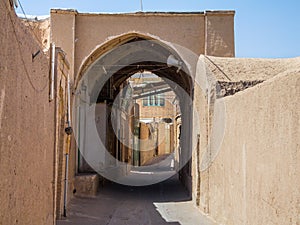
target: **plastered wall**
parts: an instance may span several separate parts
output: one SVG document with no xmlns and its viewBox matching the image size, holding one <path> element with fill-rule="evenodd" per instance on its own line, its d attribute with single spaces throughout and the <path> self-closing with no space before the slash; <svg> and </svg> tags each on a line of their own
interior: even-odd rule
<svg viewBox="0 0 300 225">
<path fill-rule="evenodd" d="M 220 224 L 245 224 L 249 225 L 256 224 L 300 224 L 300 149 L 300 108 L 299 104 L 300 98 L 300 74 L 298 70 L 285 72 L 254 87 L 228 97 L 224 98 L 226 109 L 226 118 L 224 138 L 218 154 L 210 167 L 201 173 L 198 201 L 200 208 L 211 216 Z M 216 105 L 220 104 L 217 99 Z"/>
<path fill-rule="evenodd" d="M 16 16 L 13 9 L 10 8 L 9 1 L 1 1 L 0 6 L 0 45 L 1 49 L 0 58 L 0 172 L 0 225 L 13 225 L 17 224 L 24 225 L 28 224 L 35 225 L 49 225 L 54 223 L 53 202 L 53 181 L 54 129 L 54 103 L 49 101 L 49 61 L 46 55 L 41 52 L 33 60 L 31 55 L 39 51 L 40 47 L 32 36 L 30 31 L 22 24 Z"/>
<path fill-rule="evenodd" d="M 231 57 L 235 55 L 234 28 L 234 18 L 231 11 L 231 13 L 222 11 L 218 12 L 211 11 L 207 11 L 205 19 L 205 41 L 206 39 L 205 46 L 205 55 L 225 57 Z"/>
<path fill-rule="evenodd" d="M 80 67 L 91 53 L 98 47 L 107 41 L 122 35 L 135 32 L 180 45 L 190 50 L 198 55 L 205 53 L 218 56 L 234 56 L 234 11 L 220 11 L 205 13 L 198 12 L 194 13 L 140 13 L 118 14 L 95 14 L 79 13 L 74 10 L 51 10 L 51 41 L 54 42 L 66 52 L 75 76 L 79 73 Z"/>
</svg>

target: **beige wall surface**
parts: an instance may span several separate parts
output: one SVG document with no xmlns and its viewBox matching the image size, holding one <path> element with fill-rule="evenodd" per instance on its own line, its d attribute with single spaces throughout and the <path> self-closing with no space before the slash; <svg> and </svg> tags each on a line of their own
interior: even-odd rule
<svg viewBox="0 0 300 225">
<path fill-rule="evenodd" d="M 233 22 L 234 16 L 234 11 L 227 11 L 203 13 L 140 13 L 118 14 L 89 14 L 79 13 L 73 10 L 51 10 L 51 41 L 54 42 L 66 52 L 68 60 L 71 64 L 72 69 L 74 61 L 74 75 L 76 76 L 80 71 L 80 67 L 91 54 L 100 46 L 108 41 L 128 33 L 137 33 L 161 40 L 180 45 L 192 51 L 197 55 L 206 53 L 218 56 L 234 56 L 234 26 Z"/>
<path fill-rule="evenodd" d="M 225 224 L 300 224 L 300 218 L 300 144 L 300 74 L 298 70 L 283 73 L 261 84 L 232 96 L 224 98 L 226 106 L 226 128 L 223 142 L 218 155 L 209 169 L 201 174 L 201 188 L 206 192 L 205 196 L 201 196 L 201 207 L 220 223 Z"/>
<path fill-rule="evenodd" d="M 142 166 L 147 162 L 153 158 L 156 154 L 156 144 L 157 140 L 155 140 L 153 136 L 152 138 L 150 135 L 149 125 L 146 124 L 141 122 L 140 125 L 140 165 Z"/>
<path fill-rule="evenodd" d="M 135 14 L 131 15 L 79 15 L 76 18 L 76 43 L 75 48 L 76 54 L 75 65 L 75 74 L 79 73 L 79 67 L 85 58 L 90 55 L 95 48 L 105 42 L 109 38 L 133 32 L 142 33 L 140 34 L 150 35 L 166 41 L 181 45 L 189 49 L 198 54 L 204 51 L 204 16 L 200 14 L 196 15 L 167 16 Z"/>
<path fill-rule="evenodd" d="M 75 14 L 74 12 L 70 12 L 66 14 L 56 14 L 56 16 L 55 17 L 51 16 L 50 19 L 50 34 L 51 44 L 55 44 L 56 46 L 61 48 L 66 54 L 66 58 L 67 60 L 70 64 L 70 71 L 74 71 L 74 62 L 75 40 Z M 73 72 L 69 75 L 73 76 Z"/>
<path fill-rule="evenodd" d="M 221 12 L 218 14 L 214 12 L 206 12 L 205 22 L 206 30 L 206 35 L 205 39 L 206 41 L 205 50 L 205 54 L 212 56 L 232 57 L 235 55 L 234 30 L 234 17 L 232 16 L 232 12 Z"/>
<path fill-rule="evenodd" d="M 54 220 L 53 211 L 53 176 L 54 122 L 54 103 L 49 101 L 49 61 L 46 56 L 41 52 L 32 61 L 32 54 L 37 52 L 40 48 L 29 32 L 16 17 L 13 9 L 10 9 L 9 1 L 1 1 L 0 6 L 0 44 L 1 48 L 0 61 L 0 172 L 0 224 L 5 225 L 23 224 L 42 225 L 48 225 L 53 224 Z"/>
</svg>

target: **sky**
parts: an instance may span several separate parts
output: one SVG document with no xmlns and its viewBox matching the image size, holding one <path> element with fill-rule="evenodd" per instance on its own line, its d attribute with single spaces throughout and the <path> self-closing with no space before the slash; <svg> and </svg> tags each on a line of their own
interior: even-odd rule
<svg viewBox="0 0 300 225">
<path fill-rule="evenodd" d="M 236 57 L 259 58 L 287 58 L 300 56 L 300 0 L 228 0 L 142 0 L 143 11 L 194 11 L 217 10 L 236 10 L 235 21 L 235 41 Z M 134 12 L 141 11 L 141 0 L 45 0 L 39 1 L 19 0 L 27 16 L 28 15 L 49 15 L 50 8 L 62 8 L 75 9 L 80 12 Z M 17 13 L 22 13 L 20 5 L 17 9 Z"/>
</svg>

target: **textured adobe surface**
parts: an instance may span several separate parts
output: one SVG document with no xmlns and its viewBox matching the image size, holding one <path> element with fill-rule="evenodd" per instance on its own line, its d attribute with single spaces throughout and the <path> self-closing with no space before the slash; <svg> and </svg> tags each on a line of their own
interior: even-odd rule
<svg viewBox="0 0 300 225">
<path fill-rule="evenodd" d="M 23 224 L 42 225 L 48 225 L 53 224 L 53 160 L 54 138 L 54 103 L 49 101 L 49 84 L 48 80 L 49 74 L 48 64 L 49 62 L 46 56 L 41 52 L 32 61 L 32 54 L 37 52 L 40 48 L 30 33 L 16 17 L 13 9 L 11 10 L 9 6 L 9 1 L 1 1 L 0 6 L 0 44 L 1 48 L 0 61 L 0 172 L 0 200 L 1 204 L 0 211 L 0 224 L 5 225 Z"/>
<path fill-rule="evenodd" d="M 194 186 L 195 193 L 200 192 L 196 197 L 201 209 L 208 213 L 218 222 L 224 224 L 299 224 L 300 180 L 300 162 L 300 147 L 300 113 L 299 100 L 300 94 L 300 72 L 299 68 L 300 58 L 286 59 L 237 59 L 213 58 L 218 66 L 224 70 L 226 74 L 234 80 L 253 79 L 265 79 L 264 82 L 226 97 L 217 99 L 215 103 L 215 112 L 217 116 L 224 112 L 220 111 L 221 101 L 224 100 L 225 106 L 225 129 L 223 140 L 220 149 L 216 149 L 216 140 L 211 136 L 212 145 L 208 151 L 218 152 L 215 159 L 209 168 L 201 173 L 200 186 Z M 199 151 L 204 151 L 207 143 L 205 137 L 201 137 L 202 147 Z M 215 67 L 213 73 L 220 76 L 220 80 L 225 80 Z M 203 124 L 207 124 L 207 117 L 202 116 Z"/>
</svg>

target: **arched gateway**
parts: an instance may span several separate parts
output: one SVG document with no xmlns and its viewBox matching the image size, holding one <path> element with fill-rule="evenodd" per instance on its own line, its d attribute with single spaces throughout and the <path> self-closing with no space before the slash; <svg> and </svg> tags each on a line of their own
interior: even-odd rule
<svg viewBox="0 0 300 225">
<path fill-rule="evenodd" d="M 201 54 L 234 57 L 234 48 L 233 11 L 210 11 L 203 13 L 140 13 L 118 14 L 86 14 L 71 10 L 51 10 L 51 42 L 63 49 L 70 66 L 69 72 L 72 85 L 74 100 L 72 105 L 73 125 L 75 137 L 70 153 L 70 165 L 75 173 L 72 176 L 81 172 L 97 172 L 106 178 L 123 184 L 134 185 L 145 185 L 155 183 L 166 179 L 179 171 L 181 179 L 192 195 L 197 195 L 197 181 L 192 171 L 198 169 L 191 166 L 193 151 L 204 143 L 199 143 L 200 125 L 202 119 L 206 121 L 203 125 L 203 130 L 208 130 L 207 115 L 208 102 L 205 82 L 199 74 L 206 74 L 199 58 Z M 158 118 L 142 118 L 142 110 L 153 116 L 147 107 L 161 108 L 167 103 L 174 108 L 174 115 L 162 116 Z M 167 93 L 171 93 L 172 101 L 163 98 Z M 143 149 L 150 150 L 151 156 L 143 151 Z M 169 170 L 165 171 L 165 164 L 170 165 Z M 165 139 L 169 143 L 167 148 Z M 136 169 L 137 165 L 143 169 Z M 138 83 L 144 81 L 143 85 Z M 198 114 L 204 113 L 202 117 Z M 163 132 L 164 136 L 160 138 Z"/>
<path fill-rule="evenodd" d="M 74 115 L 77 120 L 77 140 L 80 152 L 78 169 L 82 172 L 96 171 L 105 177 L 116 182 L 132 185 L 143 185 L 156 183 L 173 175 L 185 166 L 190 168 L 189 161 L 191 157 L 191 142 L 193 118 L 192 107 L 194 79 L 195 64 L 198 58 L 196 54 L 180 46 L 157 40 L 152 37 L 135 33 L 129 33 L 115 38 L 100 46 L 90 55 L 82 66 L 76 81 L 75 102 L 73 109 Z M 156 153 L 152 153 L 152 157 L 146 157 L 150 160 L 157 156 L 163 155 L 165 151 L 158 153 L 158 147 L 166 140 L 165 133 L 159 132 L 159 141 L 150 149 L 142 149 L 141 145 L 148 141 L 142 139 L 135 131 L 140 132 L 141 111 L 145 110 L 145 105 L 138 104 L 138 99 L 146 100 L 147 94 L 152 98 L 160 94 L 172 91 L 175 95 L 173 101 L 178 101 L 178 116 L 181 120 L 180 142 L 176 148 L 172 141 L 169 153 L 173 153 L 178 157 L 174 158 L 175 169 L 166 174 L 165 167 L 161 169 L 158 163 L 153 163 L 147 167 L 147 173 L 140 173 L 136 175 L 129 173 L 132 166 L 141 166 L 142 157 L 150 150 L 156 149 Z M 135 74 L 141 75 L 150 73 L 161 78 L 160 83 L 155 80 L 145 86 L 146 90 L 135 94 L 141 84 L 134 86 L 129 79 Z M 168 134 L 168 138 L 178 139 L 180 135 L 171 130 L 173 137 Z M 152 121 L 152 126 L 166 124 L 161 121 Z M 128 91 L 128 87 L 132 96 L 125 96 L 122 92 Z M 127 108 L 121 106 L 126 100 Z M 191 61 L 186 63 L 183 57 Z M 134 78 L 140 82 L 143 78 Z M 185 172 L 190 175 L 190 169 Z M 127 121 L 133 118 L 132 122 Z M 160 105 L 160 110 L 164 106 Z M 182 54 L 178 53 L 181 49 Z"/>
</svg>

